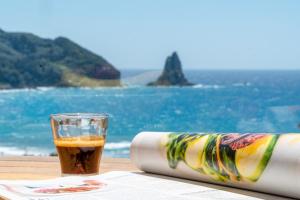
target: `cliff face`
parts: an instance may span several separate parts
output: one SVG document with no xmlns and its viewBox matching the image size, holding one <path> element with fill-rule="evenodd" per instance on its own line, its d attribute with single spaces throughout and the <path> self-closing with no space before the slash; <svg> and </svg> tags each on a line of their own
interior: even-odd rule
<svg viewBox="0 0 300 200">
<path fill-rule="evenodd" d="M 147 85 L 152 86 L 173 86 L 171 85 L 180 86 L 189 86 L 194 84 L 188 82 L 183 73 L 182 70 L 181 62 L 176 52 L 175 51 L 172 55 L 167 57 L 164 68 L 163 72 L 155 82 L 152 82 Z"/>
<path fill-rule="evenodd" d="M 29 33 L 11 33 L 0 30 L 0 88 L 20 88 L 27 87 L 50 86 L 116 86 L 120 85 L 120 72 L 113 66 L 103 58 L 85 49 L 68 39 L 63 37 L 59 37 L 53 40 L 49 39 L 44 39 Z"/>
</svg>

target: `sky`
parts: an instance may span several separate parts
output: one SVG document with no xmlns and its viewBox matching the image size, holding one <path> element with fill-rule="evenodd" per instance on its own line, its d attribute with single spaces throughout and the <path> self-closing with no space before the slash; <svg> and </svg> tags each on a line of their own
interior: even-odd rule
<svg viewBox="0 0 300 200">
<path fill-rule="evenodd" d="M 83 1 L 77 0 L 1 0 L 0 5 L 0 28 L 6 31 L 30 32 L 39 36 L 53 39 L 58 36 L 64 36 L 69 38 L 84 47 L 102 56 L 119 69 L 161 69 L 164 64 L 166 57 L 174 51 L 177 51 L 182 62 L 184 69 L 239 69 L 243 70 L 252 69 L 272 70 L 277 69 L 300 69 L 300 1 L 296 0 L 209 0 L 205 1 L 195 0 L 90 0 Z"/>
</svg>

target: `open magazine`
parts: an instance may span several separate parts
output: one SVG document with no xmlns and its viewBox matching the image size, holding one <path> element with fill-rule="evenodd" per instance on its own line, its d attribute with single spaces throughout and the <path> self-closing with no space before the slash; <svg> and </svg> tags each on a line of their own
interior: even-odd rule
<svg viewBox="0 0 300 200">
<path fill-rule="evenodd" d="M 253 200 L 261 199 L 274 200 L 283 200 L 288 198 L 275 196 L 227 187 L 175 178 L 144 173 L 138 173 L 119 171 L 115 171 L 95 176 L 79 176 L 63 177 L 50 180 L 36 181 L 0 181 L 0 194 L 4 199 L 23 200 L 59 200 L 72 198 L 72 200 L 80 200 L 84 199 L 95 200 L 145 200 L 164 200 L 168 199 L 173 200 L 211 200 L 215 199 L 230 200 L 246 199 Z"/>
</svg>

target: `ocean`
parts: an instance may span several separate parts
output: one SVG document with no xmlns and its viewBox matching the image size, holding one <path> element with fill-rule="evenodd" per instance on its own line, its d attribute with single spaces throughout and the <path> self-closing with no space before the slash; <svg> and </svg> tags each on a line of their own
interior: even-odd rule
<svg viewBox="0 0 300 200">
<path fill-rule="evenodd" d="M 53 113 L 72 112 L 104 112 L 110 115 L 105 155 L 113 157 L 128 157 L 130 143 L 134 136 L 141 131 L 212 132 L 273 132 L 277 133 L 294 132 L 300 132 L 300 71 L 185 71 L 187 78 L 196 85 L 189 87 L 146 87 L 145 84 L 153 80 L 159 75 L 159 71 L 126 70 L 122 72 L 124 87 L 108 88 L 48 88 L 0 90 L 0 154 L 11 155 L 47 155 L 55 151 L 52 140 L 51 129 L 49 123 L 49 115 Z"/>
</svg>

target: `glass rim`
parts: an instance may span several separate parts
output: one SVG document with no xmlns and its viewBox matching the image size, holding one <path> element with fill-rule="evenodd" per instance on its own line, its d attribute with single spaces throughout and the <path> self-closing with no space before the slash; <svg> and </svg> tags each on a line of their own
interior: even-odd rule
<svg viewBox="0 0 300 200">
<path fill-rule="evenodd" d="M 50 114 L 50 117 L 54 119 L 60 118 L 61 119 L 66 119 L 71 118 L 76 119 L 80 119 L 82 118 L 87 119 L 91 118 L 92 119 L 106 119 L 110 116 L 106 113 L 83 113 L 77 112 L 79 113 L 62 113 Z"/>
</svg>

